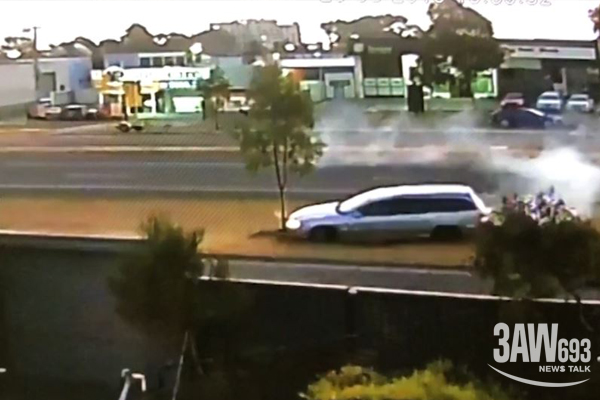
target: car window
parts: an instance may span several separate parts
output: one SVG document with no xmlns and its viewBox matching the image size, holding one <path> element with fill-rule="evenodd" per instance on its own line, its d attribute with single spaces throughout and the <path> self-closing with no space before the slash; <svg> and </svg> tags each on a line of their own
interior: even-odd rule
<svg viewBox="0 0 600 400">
<path fill-rule="evenodd" d="M 586 101 L 588 100 L 588 96 L 584 95 L 575 95 L 571 96 L 570 100 L 579 101 Z"/>
<path fill-rule="evenodd" d="M 381 216 L 392 215 L 392 202 L 389 200 L 383 200 L 381 201 L 377 201 L 369 203 L 357 209 L 363 216 Z"/>
<path fill-rule="evenodd" d="M 476 210 L 476 207 L 472 200 L 468 198 L 454 197 L 451 197 L 422 198 L 418 200 L 419 204 L 418 208 L 420 213 L 436 213 L 455 212 Z"/>
<path fill-rule="evenodd" d="M 533 116 L 542 117 L 544 116 L 544 113 L 538 110 L 532 109 L 524 109 L 520 111 L 529 116 Z"/>
<path fill-rule="evenodd" d="M 543 94 L 540 98 L 540 99 L 547 100 L 558 100 L 559 98 L 560 97 L 556 94 L 552 93 L 553 94 Z"/>
<path fill-rule="evenodd" d="M 422 196 L 405 196 L 398 198 L 374 202 L 361 207 L 358 211 L 365 216 L 381 216 L 404 215 L 449 212 L 472 211 L 478 209 L 468 194 L 445 195 Z"/>
</svg>

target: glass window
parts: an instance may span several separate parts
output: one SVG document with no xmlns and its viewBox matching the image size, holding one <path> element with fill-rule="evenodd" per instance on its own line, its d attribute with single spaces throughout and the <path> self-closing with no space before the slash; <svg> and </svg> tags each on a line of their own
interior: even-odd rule
<svg viewBox="0 0 600 400">
<path fill-rule="evenodd" d="M 153 57 L 152 60 L 152 66 L 157 67 L 161 67 L 164 65 L 162 57 Z"/>
<path fill-rule="evenodd" d="M 150 67 L 151 65 L 151 59 L 148 57 L 144 57 L 140 58 L 140 66 L 143 67 Z"/>
<path fill-rule="evenodd" d="M 383 216 L 392 215 L 392 201 L 388 200 L 382 200 L 367 204 L 359 208 L 359 212 L 364 216 Z"/>
<path fill-rule="evenodd" d="M 465 198 L 435 198 L 433 199 L 422 199 L 422 206 L 423 212 L 430 213 L 460 212 L 463 211 L 471 211 L 477 209 L 473 202 Z"/>
<path fill-rule="evenodd" d="M 175 60 L 175 65 L 180 66 L 184 66 L 185 64 L 185 57 L 183 56 L 177 56 Z"/>
<path fill-rule="evenodd" d="M 173 66 L 175 65 L 175 61 L 174 57 L 165 57 L 165 65 L 168 66 Z"/>
<path fill-rule="evenodd" d="M 417 198 L 412 198 L 404 197 L 390 200 L 391 206 L 391 215 L 414 214 L 418 214 L 423 212 L 423 205 L 422 200 Z"/>
</svg>

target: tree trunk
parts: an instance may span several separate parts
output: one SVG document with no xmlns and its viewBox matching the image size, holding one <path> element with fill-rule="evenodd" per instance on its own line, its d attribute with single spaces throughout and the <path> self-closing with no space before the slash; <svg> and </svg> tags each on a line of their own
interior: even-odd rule
<svg viewBox="0 0 600 400">
<path fill-rule="evenodd" d="M 189 331 L 185 331 L 181 352 L 179 359 L 177 371 L 175 384 L 173 390 L 171 399 L 176 400 L 179 390 L 183 369 L 185 358 L 185 353 L 188 346 L 189 335 Z"/>
<path fill-rule="evenodd" d="M 468 72 L 464 74 L 464 82 L 462 82 L 463 86 L 463 90 L 464 96 L 471 98 L 474 102 L 474 97 L 472 89 L 472 77 L 473 79 L 472 73 Z"/>
<path fill-rule="evenodd" d="M 191 352 L 192 360 L 194 364 L 195 369 L 198 375 L 203 375 L 204 373 L 198 354 L 197 346 L 196 341 L 196 336 L 194 331 L 192 330 L 190 334 L 189 340 L 189 344 Z"/>
<path fill-rule="evenodd" d="M 280 204 L 281 220 L 281 230 L 286 231 L 286 221 L 287 213 L 286 206 L 285 191 L 285 187 L 280 186 L 279 189 Z"/>
<path fill-rule="evenodd" d="M 273 147 L 273 154 L 274 164 L 277 182 L 278 187 L 279 191 L 280 205 L 280 213 L 281 211 L 280 220 L 280 228 L 282 231 L 286 231 L 286 218 L 285 195 L 285 181 L 282 174 L 281 170 L 282 166 L 280 165 L 279 158 L 279 144 L 276 142 L 274 142 Z M 285 165 L 282 167 L 285 168 Z"/>
</svg>

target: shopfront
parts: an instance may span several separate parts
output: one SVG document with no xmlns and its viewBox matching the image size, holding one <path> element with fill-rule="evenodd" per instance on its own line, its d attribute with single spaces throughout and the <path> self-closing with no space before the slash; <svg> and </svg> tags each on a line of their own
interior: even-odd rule
<svg viewBox="0 0 600 400">
<path fill-rule="evenodd" d="M 209 79 L 211 67 L 177 67 L 120 69 L 118 72 L 114 66 L 105 70 L 92 72 L 92 79 L 99 93 L 99 100 L 101 108 L 110 111 L 110 116 L 119 116 L 118 109 L 123 113 L 132 114 L 136 113 L 151 114 L 202 113 L 202 94 L 197 88 L 197 80 L 202 79 Z"/>
</svg>

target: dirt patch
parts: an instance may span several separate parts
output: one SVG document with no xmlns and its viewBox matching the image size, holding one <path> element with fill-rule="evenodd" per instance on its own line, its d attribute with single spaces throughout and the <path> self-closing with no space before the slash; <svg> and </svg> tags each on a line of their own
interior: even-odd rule
<svg viewBox="0 0 600 400">
<path fill-rule="evenodd" d="M 474 251 L 469 243 L 444 243 L 416 242 L 379 245 L 341 244 L 317 244 L 299 240 L 285 240 L 273 235 L 256 233 L 262 231 L 275 231 L 278 226 L 278 204 L 277 200 L 181 199 L 147 198 L 142 201 L 133 199 L 94 199 L 76 196 L 31 198 L 9 197 L 0 199 L 0 229 L 72 234 L 103 234 L 126 235 L 137 233 L 141 222 L 150 215 L 159 214 L 167 216 L 187 229 L 205 228 L 206 236 L 203 245 L 205 251 L 224 254 L 292 258 L 316 258 L 324 260 L 385 264 L 422 264 L 444 266 L 468 265 Z M 290 202 L 290 210 L 302 204 L 297 202 Z"/>
</svg>

